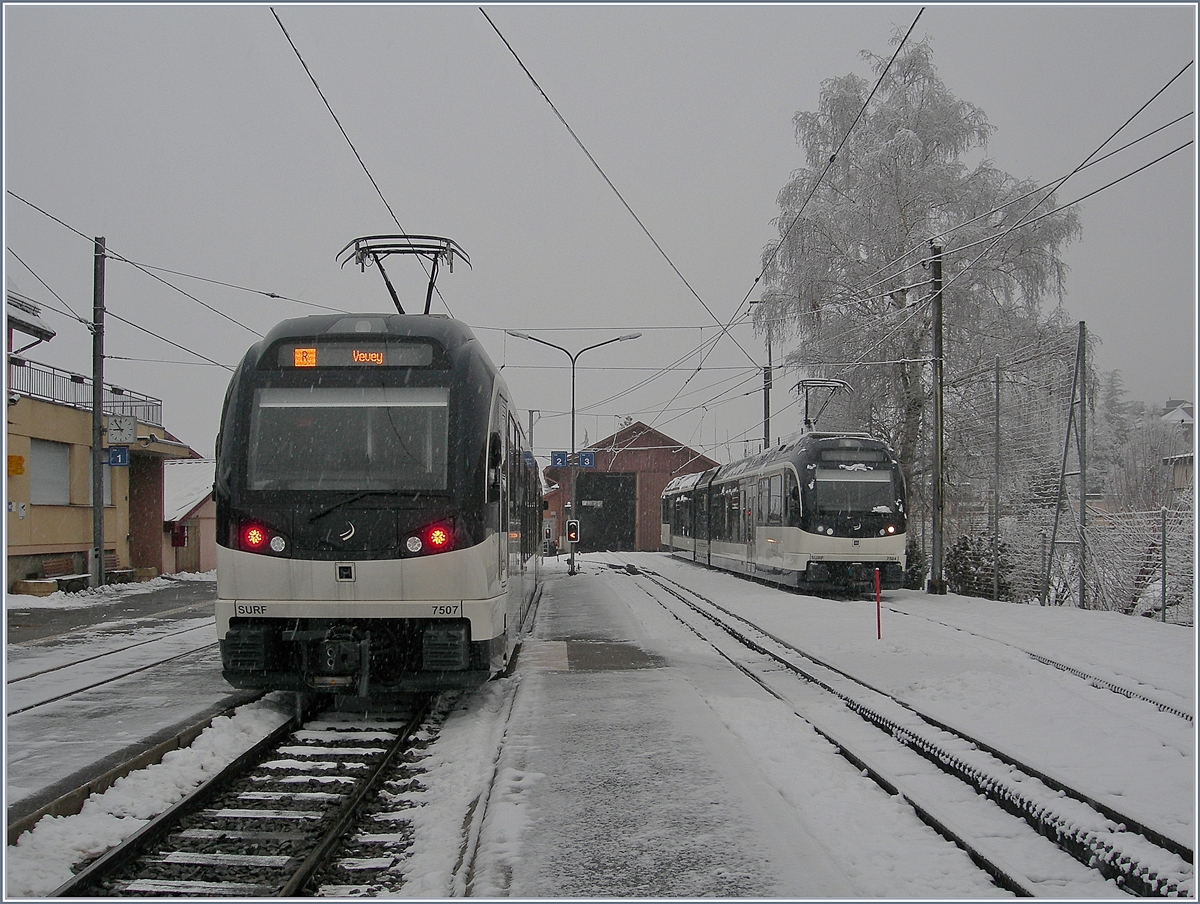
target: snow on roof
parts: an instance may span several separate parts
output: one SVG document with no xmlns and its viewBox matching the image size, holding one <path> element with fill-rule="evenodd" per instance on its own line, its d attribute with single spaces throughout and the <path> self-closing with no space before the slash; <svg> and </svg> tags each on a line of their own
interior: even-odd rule
<svg viewBox="0 0 1200 904">
<path fill-rule="evenodd" d="M 184 518 L 212 492 L 215 473 L 215 459 L 180 459 L 164 461 L 164 505 L 163 520 L 170 522 L 178 521 Z"/>
<path fill-rule="evenodd" d="M 1189 424 L 1194 422 L 1191 403 L 1183 402 L 1172 408 L 1161 418 L 1165 422 L 1176 422 L 1185 424 Z"/>
<path fill-rule="evenodd" d="M 6 311 L 9 327 L 41 341 L 50 341 L 57 333 L 40 318 L 41 309 L 37 304 L 9 287 L 6 297 Z"/>
</svg>

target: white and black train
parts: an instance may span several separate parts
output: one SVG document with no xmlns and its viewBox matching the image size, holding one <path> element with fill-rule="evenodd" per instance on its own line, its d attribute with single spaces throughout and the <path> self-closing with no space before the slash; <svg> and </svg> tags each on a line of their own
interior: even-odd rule
<svg viewBox="0 0 1200 904">
<path fill-rule="evenodd" d="M 248 351 L 228 385 L 218 442 L 216 484 L 218 559 L 217 630 L 225 680 L 237 687 L 375 695 L 478 684 L 504 667 L 533 598 L 540 571 L 541 483 L 502 377 L 467 325 L 440 315 L 363 314 L 319 316 L 283 321 Z"/>
<path fill-rule="evenodd" d="M 879 570 L 882 588 L 901 588 L 905 572 L 906 515 L 905 483 L 898 460 L 887 444 L 864 434 L 810 434 L 741 461 L 672 479 L 662 494 L 662 543 L 671 553 L 705 565 L 796 588 L 828 592 L 873 588 L 875 569 Z"/>
</svg>

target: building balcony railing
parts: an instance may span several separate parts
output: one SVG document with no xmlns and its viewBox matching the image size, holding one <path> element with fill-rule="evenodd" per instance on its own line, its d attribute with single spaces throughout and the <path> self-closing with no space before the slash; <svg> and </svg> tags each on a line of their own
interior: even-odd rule
<svg viewBox="0 0 1200 904">
<path fill-rule="evenodd" d="M 60 370 L 53 367 L 10 355 L 8 373 L 8 392 L 91 411 L 93 404 L 92 378 Z M 141 423 L 162 427 L 162 400 L 109 384 L 105 384 L 102 405 L 104 413 L 110 415 L 132 415 Z"/>
</svg>

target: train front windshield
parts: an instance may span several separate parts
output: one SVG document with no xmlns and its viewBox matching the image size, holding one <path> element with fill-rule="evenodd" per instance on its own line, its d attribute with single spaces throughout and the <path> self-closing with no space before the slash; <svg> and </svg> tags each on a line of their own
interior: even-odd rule
<svg viewBox="0 0 1200 904">
<path fill-rule="evenodd" d="M 891 472 L 884 470 L 866 470 L 817 468 L 813 490 L 813 505 L 817 514 L 831 516 L 840 514 L 869 513 L 886 515 L 895 513 L 896 499 Z"/>
<path fill-rule="evenodd" d="M 348 490 L 391 491 L 446 490 L 450 391 L 443 387 L 356 387 L 324 388 L 260 388 L 255 391 L 251 417 L 247 485 L 250 490 L 344 491 Z"/>
</svg>

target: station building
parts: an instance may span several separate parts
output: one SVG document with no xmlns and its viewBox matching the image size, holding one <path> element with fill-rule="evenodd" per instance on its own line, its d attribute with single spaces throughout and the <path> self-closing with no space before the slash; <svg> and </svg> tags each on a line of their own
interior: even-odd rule
<svg viewBox="0 0 1200 904">
<path fill-rule="evenodd" d="M 594 452 L 595 468 L 577 468 L 579 516 L 581 536 L 576 548 L 578 552 L 610 550 L 656 551 L 661 548 L 661 493 L 669 481 L 680 474 L 702 471 L 717 466 L 717 462 L 641 422 L 635 422 L 593 444 L 588 451 Z M 543 516 L 543 535 L 560 549 L 564 549 L 565 522 L 570 516 L 569 468 L 550 467 L 543 471 L 552 488 L 546 495 Z"/>
<path fill-rule="evenodd" d="M 87 585 L 93 525 L 92 490 L 92 379 L 29 360 L 19 353 L 56 335 L 39 318 L 40 311 L 32 302 L 9 289 L 6 304 L 8 319 L 6 534 L 7 587 L 11 592 L 45 594 L 58 589 L 80 589 Z M 111 581 L 151 578 L 175 566 L 164 557 L 164 461 L 200 458 L 198 453 L 163 429 L 161 400 L 106 383 L 103 387 L 104 421 L 115 415 L 133 419 L 136 427 L 125 465 L 104 466 L 104 540 L 105 570 Z M 36 340 L 13 352 L 14 332 Z"/>
</svg>

